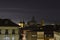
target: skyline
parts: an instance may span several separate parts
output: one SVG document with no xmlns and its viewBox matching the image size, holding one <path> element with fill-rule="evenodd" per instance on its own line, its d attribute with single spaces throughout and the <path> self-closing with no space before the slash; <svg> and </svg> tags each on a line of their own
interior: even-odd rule
<svg viewBox="0 0 60 40">
<path fill-rule="evenodd" d="M 32 16 L 35 16 L 36 21 L 41 22 L 39 21 L 43 18 L 46 22 L 56 22 L 54 21 L 59 22 L 60 21 L 60 17 L 59 19 L 60 15 L 60 4 L 59 6 L 60 2 L 55 0 L 56 1 L 50 0 L 41 0 L 43 1 L 39 0 L 32 0 L 28 1 L 30 0 L 24 0 L 26 1 L 22 0 L 23 1 L 17 0 L 8 0 L 10 1 L 6 0 L 2 0 L 1 2 L 0 0 L 0 18 L 5 19 L 3 18 L 8 18 L 12 20 L 17 23 L 18 22 L 23 19 L 24 16 L 25 23 L 26 22 L 31 19 Z M 47 16 L 48 16 L 48 17 L 47 18 Z"/>
</svg>

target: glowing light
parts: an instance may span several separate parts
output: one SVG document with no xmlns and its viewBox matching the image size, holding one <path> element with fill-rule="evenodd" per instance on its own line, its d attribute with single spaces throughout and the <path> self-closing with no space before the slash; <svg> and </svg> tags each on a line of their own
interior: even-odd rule
<svg viewBox="0 0 60 40">
<path fill-rule="evenodd" d="M 19 26 L 23 27 L 23 25 L 24 24 L 20 23 Z"/>
</svg>

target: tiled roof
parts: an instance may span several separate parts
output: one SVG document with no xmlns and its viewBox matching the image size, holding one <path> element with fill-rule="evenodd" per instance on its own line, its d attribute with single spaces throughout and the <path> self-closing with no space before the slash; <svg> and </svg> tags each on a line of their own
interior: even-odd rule
<svg viewBox="0 0 60 40">
<path fill-rule="evenodd" d="M 16 26 L 14 27 L 18 26 L 18 27 L 20 26 L 16 24 L 9 19 L 0 19 L 0 26 Z"/>
</svg>

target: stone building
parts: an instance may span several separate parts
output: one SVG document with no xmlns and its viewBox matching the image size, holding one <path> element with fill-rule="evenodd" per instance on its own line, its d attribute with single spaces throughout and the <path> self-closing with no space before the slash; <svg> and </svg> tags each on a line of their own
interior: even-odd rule
<svg viewBox="0 0 60 40">
<path fill-rule="evenodd" d="M 0 19 L 0 40 L 19 40 L 19 26 L 11 21 L 10 19 Z"/>
<path fill-rule="evenodd" d="M 56 25 L 55 27 L 54 36 L 54 40 L 60 40 L 60 25 Z"/>
</svg>

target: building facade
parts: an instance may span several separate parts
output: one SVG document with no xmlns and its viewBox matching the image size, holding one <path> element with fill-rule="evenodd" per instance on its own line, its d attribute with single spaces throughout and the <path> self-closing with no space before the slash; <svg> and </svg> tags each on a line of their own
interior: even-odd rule
<svg viewBox="0 0 60 40">
<path fill-rule="evenodd" d="M 54 39 L 56 40 L 60 40 L 60 25 L 56 25 L 55 28 L 54 35 Z"/>
<path fill-rule="evenodd" d="M 54 32 L 54 39 L 56 40 L 60 40 L 60 32 Z"/>
<path fill-rule="evenodd" d="M 19 26 L 11 21 L 10 19 L 0 19 L 0 40 L 19 40 Z"/>
</svg>

